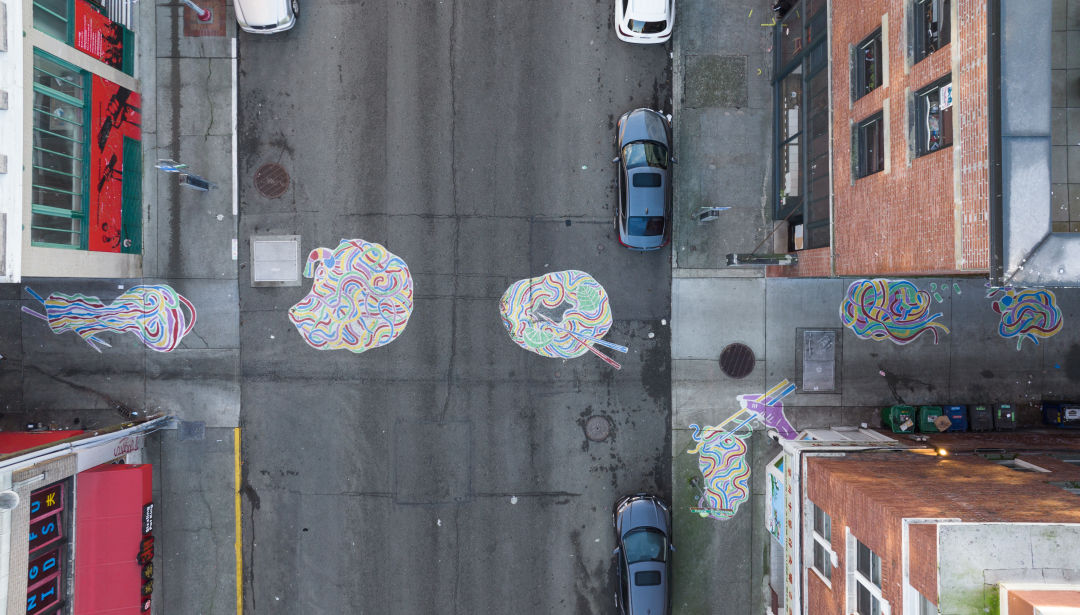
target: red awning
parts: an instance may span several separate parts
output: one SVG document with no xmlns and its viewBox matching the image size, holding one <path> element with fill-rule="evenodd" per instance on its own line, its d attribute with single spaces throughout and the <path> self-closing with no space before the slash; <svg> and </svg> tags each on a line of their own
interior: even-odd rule
<svg viewBox="0 0 1080 615">
<path fill-rule="evenodd" d="M 144 506 L 152 502 L 152 467 L 148 465 L 107 464 L 79 473 L 76 478 L 76 531 L 73 615 L 106 614 L 112 615 L 141 614 L 142 566 L 137 562 L 144 533 L 143 516 Z"/>
<path fill-rule="evenodd" d="M 55 431 L 35 432 L 0 432 L 0 454 L 14 453 L 57 441 L 83 434 L 83 430 L 59 430 Z"/>
</svg>

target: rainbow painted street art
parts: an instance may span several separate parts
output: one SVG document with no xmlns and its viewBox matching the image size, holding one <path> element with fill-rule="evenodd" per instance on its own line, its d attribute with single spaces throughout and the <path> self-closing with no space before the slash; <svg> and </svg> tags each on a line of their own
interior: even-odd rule
<svg viewBox="0 0 1080 615">
<path fill-rule="evenodd" d="M 106 306 L 99 298 L 80 294 L 53 293 L 45 300 L 30 288 L 26 288 L 28 293 L 44 305 L 45 315 L 23 306 L 22 311 L 47 322 L 54 333 L 76 332 L 92 348 L 100 353 L 101 346 L 112 347 L 98 336 L 105 332 L 132 333 L 150 349 L 159 352 L 171 352 L 193 328 L 197 317 L 195 309 L 191 302 L 167 285 L 140 285 L 129 288 Z M 189 315 L 185 316 L 184 307 Z"/>
<path fill-rule="evenodd" d="M 514 282 L 504 293 L 500 302 L 501 319 L 512 340 L 521 347 L 544 357 L 569 359 L 591 352 L 618 370 L 619 364 L 592 346 L 598 344 L 624 353 L 627 348 L 601 339 L 610 329 L 613 323 L 607 294 L 601 285 L 587 273 L 575 270 L 566 270 Z"/>
<path fill-rule="evenodd" d="M 1001 316 L 997 332 L 1003 339 L 1016 338 L 1016 347 L 1019 351 L 1024 340 L 1029 340 L 1038 346 L 1040 338 L 1046 339 L 1058 333 L 1062 328 L 1064 321 L 1053 292 L 1045 289 L 1018 289 L 1010 287 L 990 288 L 986 297 L 993 300 L 992 308 Z"/>
<path fill-rule="evenodd" d="M 740 409 L 715 426 L 707 426 L 703 429 L 696 424 L 690 425 L 692 439 L 698 444 L 686 452 L 690 454 L 699 454 L 698 465 L 705 483 L 697 505 L 690 510 L 705 518 L 725 519 L 733 516 L 750 495 L 749 482 L 751 470 L 746 458 L 747 440 L 756 424 L 775 431 L 783 439 L 794 439 L 798 434 L 784 414 L 782 399 L 796 390 L 794 385 L 786 379 L 762 394 L 738 395 Z"/>
<path fill-rule="evenodd" d="M 321 350 L 347 350 L 357 354 L 388 344 L 404 331 L 413 309 L 413 281 L 408 267 L 402 259 L 386 250 L 382 245 L 358 239 L 347 240 L 343 239 L 335 249 L 320 247 L 310 251 L 303 275 L 314 279 L 311 292 L 289 310 L 289 318 L 309 346 Z"/>
<path fill-rule="evenodd" d="M 863 279 L 851 284 L 839 309 L 840 319 L 844 326 L 852 330 L 858 338 L 878 341 L 889 340 L 899 345 L 909 344 L 924 333 L 932 333 L 935 345 L 939 340 L 939 332 L 948 333 L 950 329 L 936 320 L 942 316 L 942 312 L 932 312 L 931 293 L 919 289 L 907 280 Z"/>
</svg>

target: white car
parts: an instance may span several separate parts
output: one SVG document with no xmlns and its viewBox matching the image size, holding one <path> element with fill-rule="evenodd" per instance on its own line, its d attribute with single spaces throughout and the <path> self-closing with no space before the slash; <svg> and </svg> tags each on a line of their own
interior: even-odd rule
<svg viewBox="0 0 1080 615">
<path fill-rule="evenodd" d="M 237 21 L 241 29 L 247 32 L 259 34 L 270 34 L 290 30 L 295 24 L 298 12 L 298 0 L 234 0 L 234 10 Z"/>
<path fill-rule="evenodd" d="M 662 43 L 670 40 L 675 13 L 674 0 L 615 0 L 615 19 L 616 33 L 619 39 L 626 42 L 643 44 Z"/>
</svg>

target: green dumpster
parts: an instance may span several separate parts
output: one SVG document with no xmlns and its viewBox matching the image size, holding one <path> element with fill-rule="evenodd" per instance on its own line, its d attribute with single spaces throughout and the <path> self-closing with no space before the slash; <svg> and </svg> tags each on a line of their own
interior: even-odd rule
<svg viewBox="0 0 1080 615">
<path fill-rule="evenodd" d="M 893 433 L 909 433 L 914 432 L 916 416 L 916 410 L 913 406 L 905 405 L 894 405 L 882 408 L 882 421 L 885 427 L 891 429 Z"/>
<path fill-rule="evenodd" d="M 939 406 L 924 405 L 919 407 L 918 412 L 918 430 L 922 433 L 939 433 L 944 430 L 939 428 L 935 422 L 944 415 L 943 407 Z"/>
</svg>

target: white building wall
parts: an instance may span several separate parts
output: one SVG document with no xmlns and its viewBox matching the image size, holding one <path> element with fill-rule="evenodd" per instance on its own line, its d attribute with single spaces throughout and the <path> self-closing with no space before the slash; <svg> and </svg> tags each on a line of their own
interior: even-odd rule
<svg viewBox="0 0 1080 615">
<path fill-rule="evenodd" d="M 1002 582 L 1033 582 L 1049 584 L 1080 583 L 1080 524 L 1041 523 L 943 523 L 938 526 L 938 578 L 939 612 L 943 615 L 972 615 L 993 612 L 998 600 L 998 584 Z"/>
<path fill-rule="evenodd" d="M 24 121 L 24 89 L 23 85 L 24 47 L 22 34 L 23 28 L 23 0 L 0 0 L 0 282 L 18 282 L 20 278 L 24 195 L 22 188 Z M 7 108 L 3 109 L 5 97 Z"/>
</svg>

